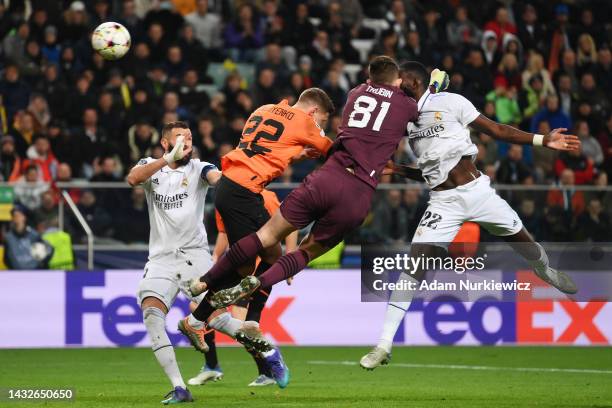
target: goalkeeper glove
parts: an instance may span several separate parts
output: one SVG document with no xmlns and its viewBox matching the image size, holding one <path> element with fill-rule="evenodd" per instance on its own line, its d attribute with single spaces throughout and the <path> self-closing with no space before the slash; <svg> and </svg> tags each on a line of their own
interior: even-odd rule
<svg viewBox="0 0 612 408">
<path fill-rule="evenodd" d="M 436 68 L 431 73 L 429 85 L 430 92 L 433 94 L 441 92 L 447 89 L 449 85 L 449 77 L 447 73 Z"/>
<path fill-rule="evenodd" d="M 171 151 L 163 155 L 164 160 L 169 164 L 171 164 L 182 159 L 185 155 L 184 148 L 184 136 L 180 136 L 176 138 L 176 143 Z"/>
</svg>

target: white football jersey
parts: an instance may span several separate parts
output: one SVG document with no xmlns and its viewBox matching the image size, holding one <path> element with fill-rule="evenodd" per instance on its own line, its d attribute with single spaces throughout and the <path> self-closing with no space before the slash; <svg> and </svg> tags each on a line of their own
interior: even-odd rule
<svg viewBox="0 0 612 408">
<path fill-rule="evenodd" d="M 186 165 L 173 170 L 168 165 L 159 170 L 143 184 L 146 194 L 150 222 L 149 259 L 153 259 L 170 254 L 179 249 L 209 249 L 205 227 L 203 221 L 206 194 L 209 186 L 206 180 L 202 175 L 205 169 L 217 169 L 213 164 L 193 159 Z M 156 160 L 149 157 L 140 161 L 137 165 L 143 165 Z"/>
<path fill-rule="evenodd" d="M 410 147 L 417 158 L 417 164 L 429 186 L 433 188 L 442 183 L 448 178 L 448 174 L 455 166 L 463 156 L 471 156 L 475 158 L 478 151 L 477 147 L 471 141 L 468 125 L 476 119 L 480 114 L 470 101 L 458 94 L 443 92 L 434 95 L 427 92 L 418 100 L 419 116 L 417 123 L 409 122 L 407 129 Z"/>
</svg>

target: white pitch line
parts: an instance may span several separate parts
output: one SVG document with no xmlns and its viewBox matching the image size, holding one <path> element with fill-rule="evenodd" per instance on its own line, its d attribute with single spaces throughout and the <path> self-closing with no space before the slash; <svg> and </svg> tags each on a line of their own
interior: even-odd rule
<svg viewBox="0 0 612 408">
<path fill-rule="evenodd" d="M 532 372 L 549 372 L 572 373 L 595 374 L 612 374 L 612 370 L 585 369 L 563 368 L 545 368 L 523 367 L 511 367 L 489 366 L 463 365 L 428 364 L 407 363 L 391 363 L 389 367 L 416 368 L 449 369 L 454 370 L 496 371 Z M 308 364 L 319 365 L 339 365 L 354 366 L 359 364 L 353 361 L 332 361 L 317 360 L 313 361 L 308 361 Z"/>
</svg>

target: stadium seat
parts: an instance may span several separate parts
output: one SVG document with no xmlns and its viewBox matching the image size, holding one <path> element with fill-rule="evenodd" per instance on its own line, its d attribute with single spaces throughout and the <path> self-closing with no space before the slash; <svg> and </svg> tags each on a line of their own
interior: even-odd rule
<svg viewBox="0 0 612 408">
<path fill-rule="evenodd" d="M 361 71 L 362 67 L 358 64 L 346 64 L 344 68 L 345 73 L 349 76 L 351 83 L 356 83 L 357 81 L 357 76 L 360 71 Z"/>
<path fill-rule="evenodd" d="M 360 55 L 360 59 L 361 63 L 367 62 L 368 56 L 374 44 L 375 40 L 371 39 L 351 39 L 351 45 L 358 51 Z"/>
<path fill-rule="evenodd" d="M 375 38 L 378 39 L 381 32 L 389 28 L 389 24 L 387 20 L 383 19 L 365 18 L 362 21 L 362 26 L 369 29 L 374 30 L 376 34 Z"/>
</svg>

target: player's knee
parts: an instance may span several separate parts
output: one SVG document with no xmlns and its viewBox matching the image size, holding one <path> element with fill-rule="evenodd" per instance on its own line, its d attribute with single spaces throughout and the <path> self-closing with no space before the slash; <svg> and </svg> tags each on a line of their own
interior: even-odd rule
<svg viewBox="0 0 612 408">
<path fill-rule="evenodd" d="M 165 330 L 166 315 L 163 311 L 156 307 L 147 307 L 143 309 L 143 320 L 151 341 L 151 346 L 154 351 L 171 344 Z"/>
</svg>

